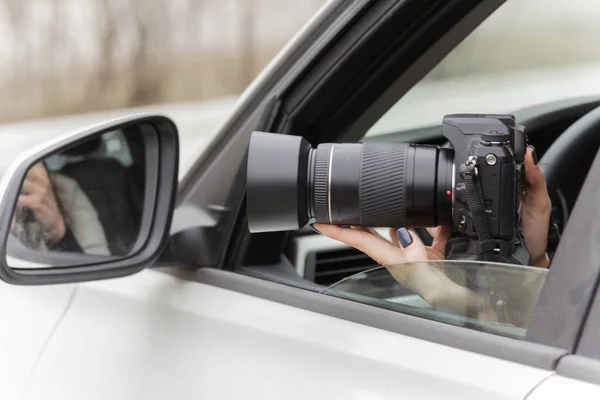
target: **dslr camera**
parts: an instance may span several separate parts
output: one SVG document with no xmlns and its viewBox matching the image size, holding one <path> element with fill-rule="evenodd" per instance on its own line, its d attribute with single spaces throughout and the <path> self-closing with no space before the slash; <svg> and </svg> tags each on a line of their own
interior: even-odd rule
<svg viewBox="0 0 600 400">
<path fill-rule="evenodd" d="M 527 265 L 530 261 L 520 226 L 520 203 L 524 180 L 524 159 L 527 143 L 524 127 L 518 125 L 513 115 L 454 114 L 443 117 L 442 134 L 449 142 L 443 146 L 400 143 L 323 143 L 314 148 L 302 137 L 254 131 L 250 139 L 247 162 L 247 217 L 251 233 L 293 230 L 314 222 L 329 224 L 375 227 L 432 227 L 440 225 L 453 225 L 453 234 L 446 249 L 447 259 L 494 261 Z"/>
</svg>

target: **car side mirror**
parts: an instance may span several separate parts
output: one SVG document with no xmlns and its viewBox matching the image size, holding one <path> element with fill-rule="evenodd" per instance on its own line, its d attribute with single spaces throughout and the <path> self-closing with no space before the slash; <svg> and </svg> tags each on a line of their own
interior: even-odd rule
<svg viewBox="0 0 600 400">
<path fill-rule="evenodd" d="M 136 273 L 156 260 L 167 243 L 176 192 L 179 148 L 177 128 L 173 121 L 161 115 L 143 115 L 118 119 L 71 134 L 23 154 L 5 174 L 0 185 L 0 278 L 8 283 L 26 285 L 69 283 L 119 277 Z"/>
</svg>

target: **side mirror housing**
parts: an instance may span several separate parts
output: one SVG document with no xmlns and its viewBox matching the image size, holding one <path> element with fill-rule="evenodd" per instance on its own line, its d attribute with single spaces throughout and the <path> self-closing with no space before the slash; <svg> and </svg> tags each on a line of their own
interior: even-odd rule
<svg viewBox="0 0 600 400">
<path fill-rule="evenodd" d="M 31 285 L 70 283 L 119 277 L 134 274 L 157 260 L 167 243 L 176 194 L 179 150 L 177 127 L 173 121 L 162 115 L 147 114 L 117 119 L 70 134 L 22 154 L 5 174 L 0 185 L 0 279 L 12 284 Z"/>
</svg>

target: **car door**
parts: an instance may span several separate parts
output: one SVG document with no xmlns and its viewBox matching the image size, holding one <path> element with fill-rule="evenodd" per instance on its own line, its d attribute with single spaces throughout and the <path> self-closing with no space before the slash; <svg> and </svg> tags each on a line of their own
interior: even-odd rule
<svg viewBox="0 0 600 400">
<path fill-rule="evenodd" d="M 0 317 L 3 322 L 0 331 L 0 373 L 3 377 L 4 384 L 0 388 L 0 397 L 5 398 L 20 398 L 23 389 L 26 385 L 44 347 L 64 315 L 74 294 L 74 287 L 70 286 L 22 287 L 0 282 Z"/>
<path fill-rule="evenodd" d="M 32 361 L 19 371 L 24 378 L 15 392 L 27 398 L 185 398 L 190 397 L 227 398 L 238 396 L 253 398 L 397 398 L 399 394 L 414 398 L 486 398 L 521 399 L 552 374 L 557 360 L 571 350 L 572 340 L 564 347 L 496 336 L 380 309 L 316 293 L 297 277 L 280 275 L 277 281 L 257 277 L 261 265 L 272 271 L 277 267 L 285 234 L 248 237 L 243 228 L 243 161 L 249 132 L 256 128 L 304 135 L 314 141 L 358 138 L 385 110 L 474 27 L 503 2 L 502 1 L 331 1 L 245 93 L 232 116 L 181 183 L 170 248 L 157 267 L 120 279 L 66 286 L 73 294 Z M 375 60 L 382 69 L 372 71 Z"/>
</svg>

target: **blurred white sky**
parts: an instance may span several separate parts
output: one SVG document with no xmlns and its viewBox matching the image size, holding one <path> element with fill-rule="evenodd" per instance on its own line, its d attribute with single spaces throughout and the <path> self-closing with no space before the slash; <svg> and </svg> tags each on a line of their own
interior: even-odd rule
<svg viewBox="0 0 600 400">
<path fill-rule="evenodd" d="M 573 20 L 577 20 L 582 28 L 600 24 L 600 0 L 508 0 L 501 7 L 478 27 L 478 34 L 482 36 L 497 35 L 504 30 L 517 30 L 529 35 L 543 35 L 548 30 L 558 31 L 568 25 L 571 30 Z"/>
<path fill-rule="evenodd" d="M 597 0 L 509 0 L 496 12 L 501 13 L 518 11 L 527 14 L 529 20 L 533 21 L 538 19 L 542 20 L 549 17 L 569 14 L 583 17 L 588 16 L 600 16 L 600 2 Z M 519 18 L 519 15 L 514 16 Z"/>
<path fill-rule="evenodd" d="M 202 8 L 200 18 L 180 24 L 178 32 L 176 25 L 172 35 L 173 41 L 183 49 L 196 48 L 222 50 L 231 50 L 239 47 L 244 22 L 250 15 L 254 15 L 253 30 L 256 42 L 262 45 L 277 45 L 288 40 L 298 29 L 327 0 L 295 0 L 292 8 L 288 1 L 278 0 L 173 0 L 168 3 L 171 16 L 184 20 L 189 10 L 189 3 Z M 10 57 L 18 52 L 26 41 L 35 48 L 47 46 L 48 40 L 48 26 L 55 24 L 63 24 L 69 36 L 76 38 L 74 45 L 78 48 L 68 50 L 83 55 L 87 52 L 90 58 L 96 57 L 97 50 L 91 46 L 94 32 L 97 22 L 93 5 L 96 0 L 63 0 L 65 4 L 65 21 L 56 21 L 52 13 L 54 6 L 52 0 L 20 0 L 27 3 L 32 14 L 27 27 L 27 33 L 14 41 L 10 18 L 4 7 L 0 7 L 0 69 L 10 68 Z M 196 37 L 189 37 L 190 30 L 184 23 L 197 24 Z M 140 7 L 146 0 L 139 0 Z"/>
<path fill-rule="evenodd" d="M 203 9 L 201 17 L 189 23 L 197 24 L 197 34 L 190 38 L 187 27 L 183 38 L 184 24 L 180 25 L 181 30 L 172 32 L 175 44 L 183 49 L 196 48 L 224 50 L 234 50 L 239 47 L 243 32 L 243 22 L 250 13 L 255 15 L 255 23 L 253 27 L 256 42 L 262 45 L 276 45 L 290 38 L 298 29 L 299 21 L 306 21 L 325 0 L 294 0 L 292 8 L 289 1 L 277 0 L 171 0 L 169 11 L 174 17 L 185 15 L 190 2 Z M 64 24 L 69 36 L 76 38 L 69 49 L 56 51 L 67 51 L 86 56 L 90 61 L 94 61 L 99 51 L 91 45 L 91 37 L 96 23 L 92 0 L 65 0 L 68 15 L 64 21 L 53 21 L 51 10 L 52 0 L 20 0 L 37 6 L 33 8 L 35 23 L 29 23 L 26 34 L 14 39 L 8 16 L 0 7 L 0 70 L 11 69 L 11 57 L 18 53 L 23 44 L 29 42 L 34 48 L 48 46 L 47 27 L 56 24 Z M 560 20 L 576 18 L 584 24 L 594 22 L 600 24 L 600 0 L 508 0 L 491 19 L 485 21 L 480 30 L 481 34 L 491 33 L 495 34 L 504 29 L 525 29 L 530 33 L 532 26 L 539 27 L 540 35 L 547 29 L 560 29 Z M 139 1 L 140 6 L 145 2 Z"/>
</svg>

